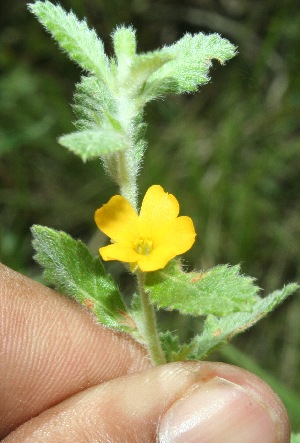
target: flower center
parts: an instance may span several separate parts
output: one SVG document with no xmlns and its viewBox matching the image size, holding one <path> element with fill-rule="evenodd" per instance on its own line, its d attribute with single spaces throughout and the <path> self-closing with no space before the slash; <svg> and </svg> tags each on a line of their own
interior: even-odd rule
<svg viewBox="0 0 300 443">
<path fill-rule="evenodd" d="M 142 237 L 142 238 L 137 239 L 134 243 L 134 249 L 138 254 L 143 255 L 149 255 L 152 251 L 153 247 L 153 243 L 151 240 Z"/>
</svg>

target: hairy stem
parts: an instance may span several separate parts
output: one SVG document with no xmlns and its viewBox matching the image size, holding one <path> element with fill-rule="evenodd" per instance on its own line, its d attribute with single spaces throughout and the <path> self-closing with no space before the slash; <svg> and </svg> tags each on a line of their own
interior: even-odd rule
<svg viewBox="0 0 300 443">
<path fill-rule="evenodd" d="M 131 204 L 137 211 L 137 190 L 136 177 L 137 173 L 133 172 L 131 167 L 132 157 L 134 155 L 132 147 L 129 147 L 126 151 L 118 153 L 118 183 L 120 187 L 120 191 L 121 195 L 127 199 Z"/>
<path fill-rule="evenodd" d="M 138 287 L 141 303 L 143 318 L 143 323 L 142 325 L 143 329 L 142 333 L 143 337 L 146 342 L 151 360 L 154 365 L 158 365 L 166 363 L 166 358 L 161 346 L 158 334 L 155 311 L 153 305 L 150 301 L 148 291 L 145 290 L 145 274 L 137 270 L 137 275 Z"/>
<path fill-rule="evenodd" d="M 117 112 L 117 118 L 122 128 L 125 138 L 126 149 L 116 154 L 116 167 L 115 179 L 120 187 L 120 192 L 130 203 L 137 211 L 137 188 L 138 162 L 134 137 L 133 135 L 135 131 L 135 121 L 138 111 L 136 103 L 128 94 L 125 87 L 122 82 L 122 67 L 119 67 L 118 79 L 120 84 L 116 94 Z"/>
</svg>

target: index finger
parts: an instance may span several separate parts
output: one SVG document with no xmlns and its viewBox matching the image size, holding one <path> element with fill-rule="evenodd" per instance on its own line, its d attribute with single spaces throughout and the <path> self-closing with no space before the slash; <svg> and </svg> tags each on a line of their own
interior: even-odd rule
<svg viewBox="0 0 300 443">
<path fill-rule="evenodd" d="M 89 387 L 126 374 L 134 373 L 151 366 L 144 349 L 128 336 L 115 332 L 98 324 L 89 312 L 81 308 L 76 302 L 58 294 L 52 290 L 19 274 L 0 264 L 0 315 L 1 319 L 0 330 L 0 365 L 1 369 L 0 386 L 0 438 L 6 435 L 17 426 L 76 393 Z"/>
</svg>

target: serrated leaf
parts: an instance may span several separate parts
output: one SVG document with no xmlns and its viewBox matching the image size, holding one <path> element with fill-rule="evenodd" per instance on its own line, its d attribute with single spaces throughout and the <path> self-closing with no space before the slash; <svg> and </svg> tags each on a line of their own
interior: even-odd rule
<svg viewBox="0 0 300 443">
<path fill-rule="evenodd" d="M 102 79 L 106 83 L 110 83 L 110 73 L 108 60 L 105 54 L 103 44 L 93 29 L 90 29 L 85 21 L 80 21 L 72 12 L 68 13 L 59 5 L 54 5 L 47 0 L 43 2 L 39 1 L 29 5 L 29 10 L 36 15 L 38 19 L 57 41 L 63 50 L 67 52 L 71 59 L 75 61 L 84 69 L 94 74 Z"/>
<path fill-rule="evenodd" d="M 116 103 L 109 89 L 95 76 L 82 76 L 80 83 L 76 84 L 76 91 L 74 95 L 74 100 L 75 104 L 73 106 L 75 112 L 78 119 L 75 124 L 78 129 L 93 129 L 97 126 L 103 124 L 107 115 L 112 115 L 116 113 Z"/>
<path fill-rule="evenodd" d="M 161 51 L 172 56 L 173 60 L 163 66 L 152 75 L 146 84 L 144 91 L 145 95 L 153 96 L 154 92 L 154 83 L 159 89 L 159 96 L 163 93 L 172 93 L 193 92 L 201 85 L 209 82 L 209 71 L 213 59 L 217 60 L 222 64 L 231 58 L 236 54 L 236 48 L 227 40 L 221 37 L 217 34 L 206 35 L 202 33 L 193 35 L 187 34 L 175 44 L 165 47 Z M 162 85 L 166 86 L 164 92 Z"/>
<path fill-rule="evenodd" d="M 202 315 L 213 314 L 217 316 L 224 316 L 236 311 L 250 311 L 257 298 L 256 296 L 258 289 L 253 283 L 253 279 L 239 274 L 240 266 L 235 266 L 223 265 L 217 266 L 205 272 L 197 272 L 185 273 L 181 268 L 180 264 L 177 260 L 173 260 L 163 270 L 147 274 L 146 283 L 147 288 L 150 292 L 150 298 L 160 308 L 165 308 L 171 310 L 177 309 L 184 314 L 189 314 L 197 316 Z"/>
<path fill-rule="evenodd" d="M 151 75 L 167 63 L 171 61 L 173 58 L 171 54 L 164 53 L 163 51 L 155 51 L 137 55 L 133 58 L 132 63 L 129 74 L 130 78 L 129 84 L 131 95 L 138 95 L 140 90 Z"/>
<path fill-rule="evenodd" d="M 161 332 L 159 336 L 161 345 L 166 357 L 167 361 L 169 362 L 173 361 L 173 354 L 178 352 L 180 348 L 180 343 L 179 338 L 177 335 L 173 334 L 169 331 L 163 333 L 162 334 Z"/>
<path fill-rule="evenodd" d="M 178 86 L 177 82 L 175 78 L 168 77 L 164 78 L 155 78 L 154 79 L 152 75 L 145 84 L 144 88 L 141 92 L 141 98 L 144 103 L 147 103 L 153 100 L 158 99 L 169 93 L 171 93 L 178 90 Z"/>
<path fill-rule="evenodd" d="M 190 353 L 190 344 L 185 344 L 181 345 L 180 342 L 179 337 L 169 331 L 160 334 L 160 339 L 161 345 L 166 357 L 167 362 L 182 361 L 186 360 L 186 356 Z"/>
<path fill-rule="evenodd" d="M 126 308 L 117 288 L 111 278 L 105 271 L 100 259 L 92 257 L 86 246 L 80 241 L 75 240 L 66 233 L 38 225 L 34 225 L 32 229 L 34 239 L 33 244 L 36 253 L 34 257 L 37 262 L 44 268 L 44 277 L 60 292 L 76 300 L 95 314 L 100 323 L 112 328 L 128 331 L 129 328 L 127 319 Z"/>
<path fill-rule="evenodd" d="M 75 154 L 81 157 L 83 161 L 86 161 L 95 158 L 104 156 L 126 149 L 127 145 L 124 136 L 111 128 L 102 127 L 97 129 L 89 129 L 64 135 L 59 138 L 59 143 L 70 150 Z"/>
<path fill-rule="evenodd" d="M 231 340 L 236 335 L 246 330 L 252 326 L 262 318 L 266 316 L 270 312 L 286 298 L 298 289 L 298 284 L 289 284 L 282 289 L 274 292 L 264 298 L 258 298 L 251 312 L 243 312 L 233 313 L 225 317 L 221 318 L 211 315 L 208 316 L 204 324 L 204 328 L 202 334 L 194 338 L 190 343 L 194 349 L 188 357 L 188 359 L 196 359 L 203 360 L 212 351 L 220 346 L 225 344 Z"/>
<path fill-rule="evenodd" d="M 172 55 L 166 53 L 160 50 L 156 51 L 139 54 L 136 54 L 136 39 L 135 32 L 132 27 L 119 26 L 112 35 L 114 48 L 117 60 L 116 69 L 117 76 L 119 83 L 124 90 L 126 90 L 126 94 L 132 97 L 137 97 L 146 80 L 156 71 L 173 58 Z"/>
</svg>

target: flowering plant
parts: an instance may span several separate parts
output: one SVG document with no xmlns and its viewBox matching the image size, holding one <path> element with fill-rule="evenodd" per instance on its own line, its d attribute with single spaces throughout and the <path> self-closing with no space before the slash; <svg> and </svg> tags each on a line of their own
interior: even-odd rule
<svg viewBox="0 0 300 443">
<path fill-rule="evenodd" d="M 137 179 L 145 149 L 143 111 L 148 102 L 168 95 L 195 91 L 209 80 L 208 74 L 213 58 L 223 64 L 235 55 L 236 49 L 232 44 L 218 35 L 188 34 L 174 44 L 149 53 L 137 54 L 135 31 L 130 27 L 121 26 L 115 30 L 112 37 L 115 56 L 110 58 L 106 55 L 102 42 L 88 25 L 47 0 L 34 2 L 29 8 L 69 55 L 85 72 L 76 88 L 74 109 L 77 116 L 76 131 L 61 137 L 58 142 L 85 160 L 100 158 L 106 171 L 119 187 L 119 193 L 95 211 L 95 223 L 111 240 L 111 244 L 99 248 L 100 255 L 104 261 L 116 260 L 124 263 L 126 267 L 136 278 L 136 293 L 132 294 L 132 303 L 126 303 L 116 284 L 106 270 L 100 257 L 94 258 L 84 244 L 63 232 L 40 226 L 32 227 L 35 258 L 44 268 L 44 275 L 61 293 L 73 298 L 93 312 L 99 322 L 108 327 L 130 334 L 147 348 L 153 364 L 186 359 L 204 359 L 210 351 L 226 343 L 235 335 L 250 327 L 296 290 L 297 284 L 290 284 L 262 299 L 252 278 L 242 275 L 239 266 L 220 265 L 205 271 L 186 272 L 178 256 L 192 248 L 196 235 L 192 220 L 186 216 L 179 216 L 179 205 L 177 199 L 156 184 L 148 188 L 139 211 Z M 156 309 L 178 310 L 181 314 L 204 317 L 203 330 L 187 343 L 180 343 L 179 337 L 171 332 L 160 333 L 156 319 Z"/>
</svg>

